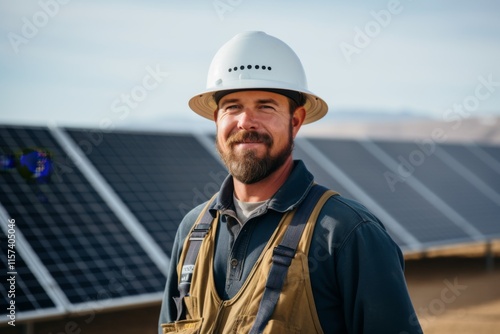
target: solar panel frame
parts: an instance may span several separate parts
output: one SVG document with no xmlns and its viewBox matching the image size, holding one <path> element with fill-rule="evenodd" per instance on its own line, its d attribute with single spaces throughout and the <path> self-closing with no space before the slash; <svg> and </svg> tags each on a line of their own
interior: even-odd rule
<svg viewBox="0 0 500 334">
<path fill-rule="evenodd" d="M 337 180 L 321 166 L 299 145 L 295 145 L 293 153 L 294 154 L 294 158 L 302 160 L 306 166 L 306 167 L 314 176 L 315 182 L 336 191 L 346 198 L 356 199 L 354 195 L 351 194 L 347 188 L 346 188 Z"/>
<path fill-rule="evenodd" d="M 15 313 L 16 323 L 33 319 L 64 315 L 66 305 L 65 298 L 56 286 L 52 285 L 46 276 L 41 275 L 40 267 L 33 264 L 38 260 L 22 233 L 17 226 L 19 222 L 9 216 L 4 208 L 0 203 L 0 220 L 6 222 L 14 222 L 14 227 L 7 224 L 0 225 L 0 244 L 7 244 L 7 234 L 15 234 L 14 241 L 11 247 L 3 247 L 0 255 L 2 275 L 4 283 L 8 276 L 14 276 L 15 280 L 14 284 L 15 292 L 15 296 L 10 296 L 7 292 L 7 286 L 2 284 L 0 288 L 4 301 L 10 303 L 10 297 L 14 301 L 16 306 Z M 0 320 L 0 324 L 5 323 L 11 320 L 7 315 L 10 312 L 2 313 L 8 309 L 3 309 Z M 15 258 L 10 261 L 7 260 L 7 254 L 8 250 L 14 251 Z"/>
<path fill-rule="evenodd" d="M 420 251 L 422 247 L 421 243 L 415 238 L 383 208 L 371 197 L 365 192 L 357 182 L 339 168 L 331 159 L 316 148 L 304 137 L 296 141 L 297 146 L 301 147 L 312 157 L 316 160 L 329 175 L 347 188 L 349 188 L 351 193 L 355 195 L 354 198 L 369 209 L 382 221 L 385 226 L 387 231 L 398 244 L 403 252 L 416 251 Z"/>
<path fill-rule="evenodd" d="M 65 290 L 64 296 L 72 303 L 66 304 L 54 297 L 54 291 L 47 291 L 46 282 L 31 262 L 25 263 L 22 251 L 19 256 L 20 284 L 27 293 L 26 310 L 21 310 L 19 319 L 24 320 L 67 314 L 78 314 L 86 310 L 97 310 L 144 304 L 156 303 L 161 299 L 164 279 L 138 239 L 122 224 L 123 220 L 106 201 L 95 199 L 104 196 L 99 189 L 92 186 L 82 173 L 82 167 L 69 156 L 66 148 L 54 141 L 54 133 L 42 127 L 0 126 L 0 147 L 17 148 L 31 146 L 47 148 L 53 151 L 56 164 L 55 185 L 39 185 L 22 182 L 14 171 L 0 174 L 0 193 L 7 205 L 9 217 L 22 217 L 22 232 L 27 232 L 29 246 L 38 251 L 51 248 L 50 255 L 42 255 L 42 265 L 50 274 L 55 273 L 56 287 Z M 171 244 L 179 219 L 189 208 L 199 204 L 217 190 L 223 178 L 221 172 L 227 175 L 213 148 L 213 136 L 182 133 L 147 133 L 135 131 L 114 131 L 109 135 L 98 130 L 64 129 L 77 144 L 85 141 L 90 145 L 80 146 L 94 166 L 106 179 L 134 215 L 148 222 L 167 222 L 170 241 L 162 244 L 165 254 L 169 255 Z M 358 184 L 384 209 L 388 204 L 381 203 L 373 187 L 366 183 L 362 170 L 370 166 L 380 173 L 382 164 L 373 164 L 373 154 L 357 140 L 325 139 L 331 146 L 342 147 L 339 154 L 328 154 L 333 151 L 325 145 L 317 147 Z M 479 145 L 459 146 L 440 145 L 440 149 L 451 155 L 497 191 L 500 160 L 500 147 L 492 145 Z M 295 157 L 303 160 L 316 177 L 316 181 L 337 190 L 347 197 L 357 199 L 340 180 L 318 163 L 319 162 L 299 145 L 294 150 Z M 144 162 L 160 151 L 171 159 L 157 159 L 157 171 L 163 166 L 172 171 L 173 177 L 143 168 Z M 472 241 L 470 236 L 438 240 L 420 239 L 423 248 Z M 357 153 L 367 166 L 358 165 L 352 168 L 337 158 L 343 156 L 354 157 Z M 179 144 L 177 148 L 165 145 L 163 138 L 189 138 L 189 145 Z M 182 211 L 178 204 L 173 211 L 170 202 L 179 203 L 179 192 L 166 189 L 163 183 L 171 184 L 173 189 L 181 189 L 184 195 Z M 139 266 L 145 260 L 152 265 L 140 268 L 141 278 L 130 271 L 129 260 Z M 204 180 L 190 166 L 202 165 Z M 199 182 L 187 186 L 185 174 Z M 404 248 L 408 245 L 394 234 L 393 239 Z M 149 225 L 148 232 L 156 237 L 159 230 Z M 108 162 L 103 165 L 92 159 L 92 155 Z M 105 282 L 95 289 L 92 280 Z M 0 262 L 6 264 L 5 254 L 0 253 Z M 500 234 L 486 233 L 488 237 L 500 237 Z M 123 288 L 133 292 L 119 295 Z M 201 160 L 189 152 L 204 155 Z M 105 272 L 111 262 L 114 266 L 110 272 Z M 138 249 L 140 254 L 131 254 L 131 249 Z M 316 145 L 318 138 L 311 138 L 310 141 Z M 473 156 L 486 158 L 473 161 Z M 67 277 L 61 278 L 60 272 L 67 273 Z M 78 238 L 79 234 L 93 237 Z M 184 151 L 182 156 L 176 157 L 179 151 Z M 401 198 L 399 203 L 404 203 L 407 199 Z M 143 277 L 146 286 L 140 285 Z M 107 235 L 113 235 L 111 243 Z M 31 298 L 33 302 L 30 310 L 29 303 Z M 353 141 L 357 149 L 352 150 Z M 5 232 L 0 237 L 5 238 Z"/>
<path fill-rule="evenodd" d="M 183 217 L 193 207 L 206 201 L 218 190 L 227 173 L 220 163 L 199 141 L 194 135 L 186 133 L 146 133 L 122 130 L 104 134 L 101 143 L 86 155 L 89 160 L 131 212 L 154 239 L 166 255 L 170 255 L 177 228 Z M 85 140 L 85 130 L 74 128 L 64 129 L 76 143 Z"/>
<path fill-rule="evenodd" d="M 391 171 L 368 151 L 364 148 L 360 141 L 349 139 L 337 139 L 315 138 L 310 141 L 328 157 L 335 157 L 335 163 L 348 175 L 359 183 L 363 188 L 380 206 L 384 208 L 404 227 L 425 246 L 438 246 L 448 242 L 456 243 L 463 242 L 470 242 L 471 238 L 438 210 L 428 203 L 423 197 L 404 182 L 398 184 L 399 192 L 391 191 L 384 173 Z M 415 203 L 420 204 L 419 208 L 415 208 Z M 432 225 L 432 233 L 428 231 Z"/>
<path fill-rule="evenodd" d="M 63 288 L 73 308 L 95 297 L 110 298 L 113 305 L 140 295 L 153 295 L 156 301 L 160 300 L 165 278 L 141 247 L 137 241 L 123 225 L 79 171 L 78 167 L 66 154 L 53 138 L 47 129 L 39 127 L 22 128 L 7 126 L 0 126 L 0 147 L 9 144 L 11 150 L 18 150 L 24 147 L 45 147 L 53 153 L 55 163 L 66 164 L 70 169 L 50 184 L 38 185 L 29 185 L 14 171 L 2 175 L 5 182 L 3 188 L 9 188 L 8 196 L 0 195 L 9 216 L 19 219 L 23 223 L 20 228 L 29 244 L 34 250 L 59 286 Z M 123 289 L 107 295 L 99 294 L 99 291 L 109 291 L 110 283 L 121 278 Z M 20 201 L 33 204 L 27 207 L 19 205 Z M 134 272 L 134 278 L 123 276 L 128 272 Z M 68 200 L 62 194 L 73 193 Z M 69 253 L 80 258 L 68 258 Z M 43 201 L 39 202 L 41 194 Z M 136 280 L 141 282 L 138 286 Z"/>
<path fill-rule="evenodd" d="M 376 143 L 379 147 L 390 155 L 395 160 L 402 157 L 411 163 L 411 155 L 418 155 L 423 158 L 421 164 L 414 164 L 412 176 L 418 179 L 422 182 L 434 193 L 482 234 L 485 240 L 486 236 L 495 237 L 500 236 L 500 224 L 497 223 L 500 215 L 500 202 L 496 203 L 493 199 L 485 195 L 472 180 L 457 172 L 457 168 L 465 169 L 471 173 L 474 174 L 462 166 L 454 166 L 461 163 L 457 160 L 449 161 L 443 157 L 445 153 L 440 151 L 452 150 L 456 146 L 463 146 L 460 144 L 448 144 L 442 148 L 442 145 L 436 145 L 434 151 L 425 153 L 416 143 L 410 142 L 398 142 L 380 141 Z M 488 182 L 500 183 L 500 178 L 493 178 Z M 474 197 L 474 201 L 469 200 Z M 469 161 L 469 166 L 472 166 Z"/>
<path fill-rule="evenodd" d="M 484 151 L 484 145 L 463 143 L 462 145 L 444 144 L 440 144 L 440 148 L 458 160 L 461 164 L 474 173 L 476 177 L 480 178 L 484 182 L 494 189 L 498 193 L 500 193 L 500 160 L 496 166 L 486 162 L 495 158 L 489 156 L 485 159 L 481 158 Z M 500 148 L 497 153 L 500 154 Z"/>
<path fill-rule="evenodd" d="M 500 147 L 499 145 L 489 144 L 478 144 L 477 146 L 476 144 L 476 149 L 480 149 L 481 150 L 497 163 L 500 164 Z M 498 173 L 498 171 L 500 170 L 496 169 Z"/>
<path fill-rule="evenodd" d="M 15 266 L 14 270 L 7 268 L 7 247 L 2 247 L 0 254 L 0 269 L 2 272 L 2 283 L 0 286 L 0 294 L 2 297 L 2 305 L 10 305 L 10 301 L 14 300 L 16 322 L 32 319 L 60 315 L 64 313 L 64 310 L 58 307 L 57 303 L 53 300 L 25 262 L 21 252 L 16 247 L 15 260 Z M 6 316 L 10 313 L 3 307 L 0 316 L 0 324 L 9 322 L 11 319 Z M 5 280 L 13 275 L 15 280 L 15 289 L 11 291 Z M 0 244 L 5 245 L 7 242 L 7 237 L 2 228 L 0 235 Z M 13 296 L 10 299 L 9 295 Z"/>
</svg>

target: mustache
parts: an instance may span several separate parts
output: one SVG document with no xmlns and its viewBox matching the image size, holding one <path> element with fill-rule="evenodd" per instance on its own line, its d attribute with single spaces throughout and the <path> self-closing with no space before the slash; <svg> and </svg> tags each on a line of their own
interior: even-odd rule
<svg viewBox="0 0 500 334">
<path fill-rule="evenodd" d="M 241 131 L 236 132 L 230 136 L 227 140 L 227 144 L 231 147 L 236 144 L 246 142 L 260 142 L 264 143 L 268 147 L 272 146 L 273 142 L 272 137 L 267 134 L 254 131 L 241 130 Z"/>
</svg>

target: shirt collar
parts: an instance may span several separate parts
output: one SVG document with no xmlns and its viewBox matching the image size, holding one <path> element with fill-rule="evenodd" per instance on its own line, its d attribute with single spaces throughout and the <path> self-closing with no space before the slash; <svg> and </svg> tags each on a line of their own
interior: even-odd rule
<svg viewBox="0 0 500 334">
<path fill-rule="evenodd" d="M 294 160 L 294 167 L 290 175 L 285 182 L 272 197 L 268 202 L 267 207 L 279 212 L 285 212 L 293 209 L 298 206 L 305 197 L 313 184 L 314 177 L 307 169 L 301 160 Z M 229 174 L 222 184 L 218 195 L 215 201 L 211 204 L 210 209 L 211 214 L 215 217 L 215 211 L 220 211 L 222 212 L 229 209 L 233 210 L 233 178 Z"/>
</svg>

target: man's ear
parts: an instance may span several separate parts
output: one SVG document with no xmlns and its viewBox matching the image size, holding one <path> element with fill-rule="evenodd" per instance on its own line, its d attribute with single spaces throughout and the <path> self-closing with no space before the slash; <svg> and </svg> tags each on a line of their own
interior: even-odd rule
<svg viewBox="0 0 500 334">
<path fill-rule="evenodd" d="M 302 106 L 296 109 L 292 115 L 292 126 L 293 138 L 295 138 L 295 137 L 303 123 L 305 119 L 306 113 L 305 108 Z"/>
</svg>

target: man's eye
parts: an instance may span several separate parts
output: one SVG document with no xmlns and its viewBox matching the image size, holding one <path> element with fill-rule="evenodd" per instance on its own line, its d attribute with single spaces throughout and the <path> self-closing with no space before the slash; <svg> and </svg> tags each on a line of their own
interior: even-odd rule
<svg viewBox="0 0 500 334">
<path fill-rule="evenodd" d="M 273 106 L 269 105 L 262 105 L 258 108 L 266 110 L 275 110 L 275 108 Z"/>
<path fill-rule="evenodd" d="M 239 105 L 228 105 L 225 109 L 229 111 L 233 111 L 239 109 Z"/>
</svg>

